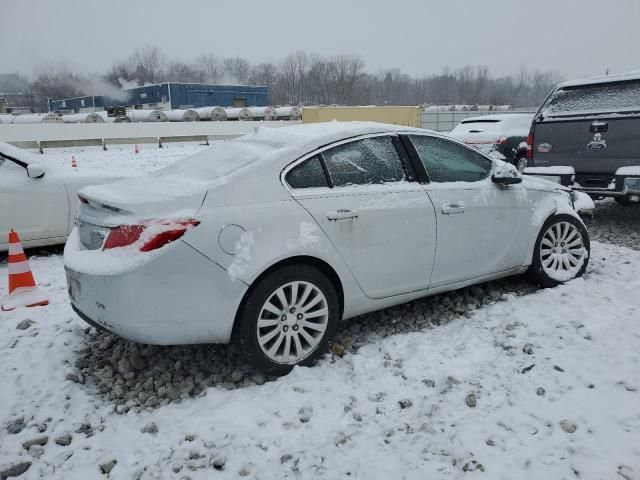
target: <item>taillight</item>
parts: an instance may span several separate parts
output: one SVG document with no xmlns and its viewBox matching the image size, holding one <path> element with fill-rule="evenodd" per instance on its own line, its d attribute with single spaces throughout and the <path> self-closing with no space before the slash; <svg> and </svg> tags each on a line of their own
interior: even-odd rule
<svg viewBox="0 0 640 480">
<path fill-rule="evenodd" d="M 103 247 L 104 250 L 114 248 L 127 246 L 136 242 L 140 237 L 145 228 L 143 225 L 124 225 L 111 229 Z"/>
<path fill-rule="evenodd" d="M 124 225 L 111 229 L 102 249 L 104 250 L 131 245 L 137 242 L 140 243 L 139 250 L 145 252 L 151 251 L 159 248 L 181 237 L 190 229 L 200 224 L 197 220 L 187 219 L 189 220 L 156 220 L 134 225 Z"/>
<path fill-rule="evenodd" d="M 78 195 L 79 201 L 84 204 L 88 204 L 89 203 L 88 200 L 84 197 L 80 195 Z"/>
<path fill-rule="evenodd" d="M 527 138 L 526 154 L 526 158 L 529 160 L 533 159 L 533 151 L 534 135 L 534 131 L 532 127 Z"/>
</svg>

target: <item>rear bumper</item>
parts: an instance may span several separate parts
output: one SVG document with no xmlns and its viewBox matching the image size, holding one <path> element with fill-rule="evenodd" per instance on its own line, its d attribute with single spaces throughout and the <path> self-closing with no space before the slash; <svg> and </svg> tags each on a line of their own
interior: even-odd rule
<svg viewBox="0 0 640 480">
<path fill-rule="evenodd" d="M 524 174 L 540 177 L 554 181 L 573 190 L 586 193 L 593 197 L 625 197 L 635 195 L 640 195 L 640 174 L 628 174 L 616 172 L 615 174 L 607 176 L 599 174 L 603 179 L 600 183 L 605 185 L 597 187 L 590 187 L 581 185 L 575 181 L 577 177 L 589 176 L 589 174 L 582 174 L 578 175 L 569 171 L 572 167 L 536 167 L 526 169 Z M 566 168 L 567 172 L 562 170 Z M 582 181 L 579 177 L 577 180 Z"/>
<path fill-rule="evenodd" d="M 127 339 L 145 344 L 169 345 L 203 343 L 229 343 L 237 309 L 248 286 L 239 280 L 232 281 L 224 269 L 181 241 L 177 241 L 161 255 L 135 269 L 111 275 L 98 275 L 65 266 L 70 297 L 73 309 L 89 324 L 100 327 Z"/>
<path fill-rule="evenodd" d="M 575 190 L 581 191 L 590 194 L 591 196 L 614 197 L 625 197 L 633 195 L 640 195 L 640 175 L 620 175 L 616 174 L 610 188 L 593 188 L 578 186 L 578 185 L 571 187 Z"/>
</svg>

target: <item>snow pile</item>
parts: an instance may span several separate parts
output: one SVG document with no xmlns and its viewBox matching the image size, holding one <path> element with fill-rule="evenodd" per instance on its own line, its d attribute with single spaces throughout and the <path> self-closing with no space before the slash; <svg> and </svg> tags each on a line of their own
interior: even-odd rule
<svg viewBox="0 0 640 480">
<path fill-rule="evenodd" d="M 495 297 L 486 293 L 521 281 L 498 282 L 440 296 L 368 315 L 343 325 L 332 354 L 314 368 L 297 368 L 289 376 L 267 383 L 255 373 L 248 376 L 241 362 L 218 365 L 218 351 L 233 351 L 225 347 L 153 347 L 123 342 L 110 335 L 87 333 L 84 325 L 69 309 L 60 255 L 30 259 L 33 271 L 51 300 L 50 306 L 3 313 L 0 323 L 0 380 L 5 387 L 0 395 L 0 474 L 27 468 L 24 478 L 76 479 L 101 478 L 106 471 L 113 479 L 189 477 L 193 479 L 222 478 L 459 478 L 466 472 L 484 472 L 486 478 L 616 478 L 619 473 L 634 479 L 640 472 L 639 376 L 640 252 L 594 243 L 587 275 L 564 286 L 517 297 L 510 294 Z M 168 386 L 181 386 L 162 407 L 147 402 Z M 217 379 L 197 374 L 218 369 L 221 380 L 242 388 L 229 390 L 214 386 Z M 132 408 L 117 401 L 119 393 L 132 390 L 138 394 Z M 182 352 L 192 352 L 198 361 L 190 364 Z M 86 360 L 101 352 L 103 361 L 90 363 Z M 6 279 L 6 267 L 0 267 L 0 280 Z M 191 388 L 200 381 L 196 398 Z"/>
</svg>

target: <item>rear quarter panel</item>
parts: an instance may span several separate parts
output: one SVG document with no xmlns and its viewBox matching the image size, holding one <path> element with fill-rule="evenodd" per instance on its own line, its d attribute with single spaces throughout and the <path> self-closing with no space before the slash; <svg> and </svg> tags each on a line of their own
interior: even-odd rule
<svg viewBox="0 0 640 480">
<path fill-rule="evenodd" d="M 283 260 L 298 256 L 309 256 L 324 261 L 334 269 L 341 281 L 345 296 L 344 316 L 350 316 L 353 307 L 366 300 L 359 286 L 327 237 L 310 214 L 293 199 L 279 201 L 258 203 L 235 204 L 223 206 L 215 205 L 215 200 L 204 204 L 199 216 L 203 222 L 183 238 L 185 242 L 201 252 L 226 270 L 231 282 L 239 281 L 251 285 L 265 270 Z M 239 225 L 245 233 L 234 227 L 238 235 L 231 241 L 227 240 L 225 244 L 235 246 L 235 254 L 226 253 L 220 245 L 220 233 L 229 225 Z"/>
</svg>

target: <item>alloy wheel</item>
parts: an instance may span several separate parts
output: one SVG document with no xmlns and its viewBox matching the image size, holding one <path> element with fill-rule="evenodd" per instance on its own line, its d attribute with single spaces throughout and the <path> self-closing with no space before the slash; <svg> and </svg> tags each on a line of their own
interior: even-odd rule
<svg viewBox="0 0 640 480">
<path fill-rule="evenodd" d="M 267 299 L 260 311 L 257 323 L 257 333 L 258 343 L 263 353 L 272 361 L 283 364 L 296 364 L 311 354 L 318 346 L 327 328 L 329 319 L 329 309 L 327 299 L 321 290 L 312 283 L 304 281 L 295 281 L 286 284 L 275 290 Z"/>
<path fill-rule="evenodd" d="M 571 223 L 567 222 L 557 222 L 550 226 L 544 234 L 540 244 L 540 258 L 543 270 L 551 278 L 557 281 L 563 282 L 574 278 L 582 268 L 588 254 L 583 241 L 582 235 L 577 227 Z"/>
</svg>

